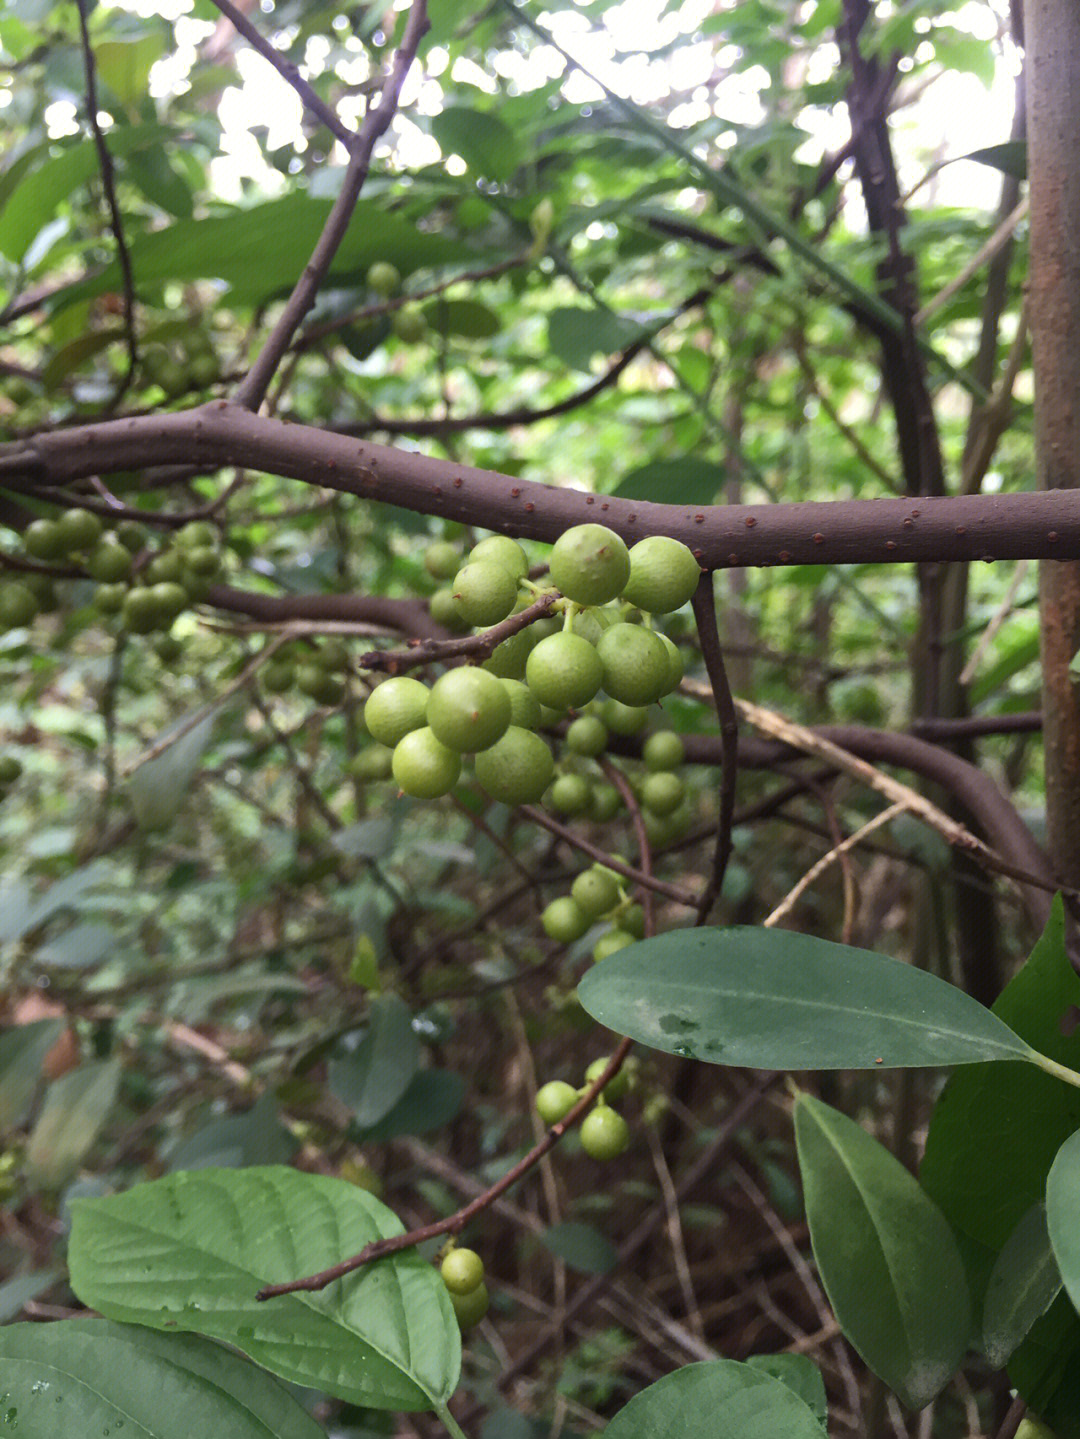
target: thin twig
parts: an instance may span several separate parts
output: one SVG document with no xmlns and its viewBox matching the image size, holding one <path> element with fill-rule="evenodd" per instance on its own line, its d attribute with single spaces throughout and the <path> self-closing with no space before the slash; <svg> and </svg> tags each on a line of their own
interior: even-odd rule
<svg viewBox="0 0 1080 1439">
<path fill-rule="evenodd" d="M 480 660 L 488 658 L 499 643 L 524 629 L 549 612 L 561 595 L 554 591 L 541 597 L 528 607 L 480 633 L 449 640 L 416 640 L 406 649 L 367 652 L 357 658 L 358 668 L 398 674 L 407 669 L 463 656 Z"/>
<path fill-rule="evenodd" d="M 99 120 L 95 60 L 89 34 L 87 16 L 88 0 L 77 0 L 81 45 L 84 62 L 88 116 L 98 156 L 102 185 L 110 216 L 110 225 L 116 246 L 123 287 L 123 320 L 128 359 L 128 367 L 110 401 L 110 408 L 115 407 L 132 384 L 138 362 L 138 348 L 135 324 L 135 292 L 132 265 L 124 230 L 123 219 L 116 195 L 114 170 L 111 156 Z"/>
<path fill-rule="evenodd" d="M 402 39 L 376 106 L 369 111 L 351 144 L 350 158 L 340 191 L 308 262 L 257 358 L 235 392 L 235 403 L 247 410 L 257 410 L 280 363 L 317 294 L 349 226 L 359 195 L 368 173 L 375 144 L 386 131 L 396 111 L 401 89 L 418 47 L 429 26 L 425 0 L 413 0 Z"/>
<path fill-rule="evenodd" d="M 611 855 L 600 847 L 586 840 L 543 810 L 534 806 L 523 805 L 519 807 L 519 813 L 530 822 L 541 826 L 562 840 L 598 862 L 629 879 L 642 888 L 660 894 L 678 904 L 688 908 L 694 908 L 695 898 L 688 892 L 644 872 Z"/>
<path fill-rule="evenodd" d="M 691 599 L 703 658 L 719 720 L 721 751 L 721 766 L 718 826 L 711 873 L 697 907 L 697 925 L 704 925 L 720 892 L 731 853 L 737 775 L 738 717 L 726 673 L 716 620 L 713 574 L 705 571 Z"/>
<path fill-rule="evenodd" d="M 606 778 L 618 791 L 630 814 L 639 850 L 641 874 L 646 882 L 642 899 L 645 936 L 650 937 L 655 933 L 655 918 L 653 902 L 653 889 L 648 883 L 652 878 L 652 852 L 640 804 L 623 771 L 606 759 L 601 758 L 597 761 Z"/>
<path fill-rule="evenodd" d="M 1025 195 L 1013 210 L 998 226 L 990 237 L 963 268 L 929 301 L 914 315 L 914 324 L 921 325 L 950 300 L 984 264 L 991 260 L 1012 237 L 1017 227 L 1027 214 L 1030 201 Z"/>
<path fill-rule="evenodd" d="M 962 687 L 970 684 L 976 673 L 983 657 L 991 642 L 1011 614 L 1016 595 L 1030 567 L 1030 561 L 1022 560 L 1017 562 L 1015 570 L 1005 595 L 993 617 L 983 631 L 975 648 L 965 664 L 958 678 L 958 682 Z"/>
<path fill-rule="evenodd" d="M 816 880 L 824 871 L 875 831 L 909 809 L 909 805 L 904 802 L 898 802 L 888 807 L 830 850 L 816 862 L 762 922 L 763 927 L 773 927 L 793 909 L 798 899 Z"/>
</svg>

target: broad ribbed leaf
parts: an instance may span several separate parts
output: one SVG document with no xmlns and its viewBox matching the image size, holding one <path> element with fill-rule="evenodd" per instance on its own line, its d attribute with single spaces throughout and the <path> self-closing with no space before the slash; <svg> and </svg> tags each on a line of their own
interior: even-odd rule
<svg viewBox="0 0 1080 1439">
<path fill-rule="evenodd" d="M 1061 1288 L 1061 1275 L 1050 1243 L 1045 1206 L 1033 1205 L 1021 1220 L 998 1255 L 989 1278 L 983 1309 L 983 1349 L 993 1368 L 1002 1368 L 1035 1323 L 1049 1308 Z"/>
<path fill-rule="evenodd" d="M 60 1439 L 114 1433 L 118 1439 L 191 1439 L 195 1435 L 239 1439 L 319 1439 L 323 1432 L 282 1385 L 265 1372 L 211 1341 L 183 1334 L 164 1335 L 145 1328 L 79 1318 L 54 1324 L 18 1324 L 0 1328 L 0 1370 L 2 1378 L 4 1428 L 19 1432 L 14 1439 Z"/>
<path fill-rule="evenodd" d="M 930 974 L 902 962 L 807 935 L 749 928 L 677 930 L 625 948 L 592 969 L 577 988 L 580 1002 L 593 1017 L 612 1030 L 663 1051 L 720 1064 L 777 1069 L 839 1069 L 890 1066 L 918 1067 L 1030 1058 L 1031 1050 L 1005 1023 L 960 990 Z"/>
<path fill-rule="evenodd" d="M 632 1399 L 604 1429 L 605 1439 L 681 1439 L 688 1435 L 714 1434 L 720 1439 L 824 1439 L 825 1431 L 812 1410 L 790 1387 L 754 1366 L 729 1360 L 716 1360 L 685 1366 L 657 1381 Z"/>
<path fill-rule="evenodd" d="M 910 1173 L 856 1122 L 804 1093 L 794 1108 L 796 1139 L 814 1255 L 825 1288 L 843 1332 L 868 1365 L 911 1408 L 923 1407 L 942 1389 L 959 1366 L 971 1334 L 971 1317 L 966 1278 L 957 1245 L 947 1222 Z"/>
<path fill-rule="evenodd" d="M 1065 1289 L 1075 1308 L 1080 1312 L 1080 1131 L 1076 1131 L 1061 1147 L 1050 1170 L 1047 1182 L 1047 1224 L 1050 1240 Z"/>
<path fill-rule="evenodd" d="M 339 1180 L 278 1167 L 181 1172 L 112 1197 L 74 1201 L 69 1261 L 72 1286 L 84 1303 L 117 1320 L 200 1333 L 227 1342 L 286 1379 L 368 1407 L 415 1411 L 436 1407 L 454 1391 L 460 1366 L 460 1336 L 444 1286 L 432 1266 L 409 1250 L 366 1267 L 318 1292 L 289 1294 L 259 1304 L 255 1297 L 259 1288 L 317 1272 L 361 1250 L 368 1242 L 403 1231 L 395 1215 L 368 1193 Z"/>
</svg>

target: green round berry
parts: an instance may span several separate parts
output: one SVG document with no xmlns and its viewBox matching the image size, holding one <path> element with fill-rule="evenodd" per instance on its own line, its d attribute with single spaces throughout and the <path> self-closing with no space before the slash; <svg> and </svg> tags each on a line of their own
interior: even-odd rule
<svg viewBox="0 0 1080 1439">
<path fill-rule="evenodd" d="M 679 608 L 690 600 L 696 590 L 702 571 L 691 551 L 679 541 L 665 536 L 651 536 L 636 543 L 629 551 L 629 578 L 621 593 L 623 598 L 644 611 L 651 613 L 666 613 Z"/>
<path fill-rule="evenodd" d="M 598 1160 L 609 1160 L 617 1157 L 625 1151 L 630 1141 L 630 1128 L 620 1114 L 606 1104 L 596 1106 L 586 1117 L 581 1126 L 580 1135 L 582 1147 L 589 1156 Z"/>
<path fill-rule="evenodd" d="M 388 679 L 375 688 L 367 700 L 363 712 L 364 723 L 372 738 L 392 749 L 409 733 L 425 726 L 427 705 L 430 692 L 420 681 L 408 676 L 397 676 Z"/>
<path fill-rule="evenodd" d="M 449 793 L 460 777 L 461 761 L 460 754 L 444 746 L 427 726 L 411 730 L 398 742 L 393 751 L 392 768 L 393 778 L 404 793 L 416 798 L 433 799 Z"/>
<path fill-rule="evenodd" d="M 170 547 L 153 556 L 142 573 L 142 577 L 146 583 L 180 583 L 183 575 L 184 565 L 183 551 Z"/>
<path fill-rule="evenodd" d="M 528 657 L 536 642 L 528 627 L 517 632 L 498 644 L 488 659 L 483 662 L 483 668 L 499 677 L 523 680 L 525 676 Z"/>
<path fill-rule="evenodd" d="M 139 552 L 146 546 L 146 536 L 142 525 L 135 520 L 123 520 L 117 526 L 115 532 L 116 539 L 133 555 Z"/>
<path fill-rule="evenodd" d="M 593 715 L 583 715 L 572 722 L 567 731 L 565 738 L 566 747 L 574 753 L 586 757 L 596 757 L 606 749 L 608 741 L 608 732 L 601 720 Z"/>
<path fill-rule="evenodd" d="M 437 738 L 448 747 L 461 753 L 475 753 L 486 750 L 504 734 L 510 722 L 510 698 L 498 679 L 481 668 L 463 667 L 447 671 L 436 682 L 429 695 L 426 711 L 427 723 Z"/>
<path fill-rule="evenodd" d="M 611 622 L 610 617 L 602 610 L 591 609 L 580 612 L 573 617 L 572 626 L 573 632 L 595 645 L 603 632 Z"/>
<path fill-rule="evenodd" d="M 545 740 L 531 730 L 511 725 L 495 744 L 476 755 L 475 772 L 478 783 L 491 798 L 509 805 L 530 804 L 541 799 L 551 780 L 555 763 Z"/>
<path fill-rule="evenodd" d="M 464 1331 L 473 1327 L 483 1319 L 489 1308 L 489 1295 L 485 1284 L 483 1282 L 467 1295 L 459 1295 L 451 1292 L 449 1297 L 460 1328 Z"/>
<path fill-rule="evenodd" d="M 518 578 L 501 566 L 490 561 L 474 563 L 468 563 L 458 571 L 453 584 L 452 592 L 464 620 L 471 625 L 493 625 L 508 617 L 513 610 L 517 599 Z"/>
<path fill-rule="evenodd" d="M 296 683 L 301 692 L 323 705 L 335 706 L 341 702 L 345 691 L 345 681 L 340 675 L 330 672 L 315 662 L 307 662 L 299 666 L 296 672 Z"/>
<path fill-rule="evenodd" d="M 603 824 L 610 822 L 619 811 L 623 804 L 622 798 L 615 786 L 606 781 L 593 783 L 588 812 L 589 817 L 596 823 Z"/>
<path fill-rule="evenodd" d="M 510 697 L 511 705 L 511 714 L 510 725 L 527 730 L 535 730 L 540 727 L 542 716 L 541 706 L 526 684 L 519 680 L 511 678 L 500 678 L 500 682 Z"/>
<path fill-rule="evenodd" d="M 471 627 L 465 619 L 451 587 L 437 589 L 430 599 L 429 608 L 432 620 L 454 633 L 462 633 Z"/>
<path fill-rule="evenodd" d="M 603 723 L 613 733 L 626 737 L 638 734 L 645 728 L 648 722 L 648 710 L 642 707 L 625 704 L 615 699 L 606 699 L 603 704 L 600 712 Z"/>
<path fill-rule="evenodd" d="M 130 577 L 132 570 L 132 557 L 129 551 L 111 536 L 106 536 L 96 546 L 88 558 L 86 568 L 91 577 L 101 583 L 109 584 L 124 581 Z"/>
<path fill-rule="evenodd" d="M 621 538 L 608 528 L 595 524 L 584 524 L 568 530 L 555 542 L 550 557 L 550 581 L 568 598 L 581 605 L 596 605 L 608 602 L 620 594 L 629 576 L 630 570 L 627 548 Z"/>
<path fill-rule="evenodd" d="M 38 602 L 32 590 L 25 584 L 18 581 L 8 581 L 0 585 L 0 630 L 19 628 L 30 625 L 39 611 Z"/>
<path fill-rule="evenodd" d="M 296 672 L 294 664 L 289 659 L 276 659 L 269 660 L 261 672 L 261 683 L 268 693 L 279 694 L 285 693 L 293 687 L 296 679 Z"/>
<path fill-rule="evenodd" d="M 559 1123 L 577 1102 L 579 1096 L 577 1090 L 565 1081 L 553 1080 L 543 1085 L 538 1091 L 536 1097 L 536 1109 L 543 1122 L 549 1126 Z"/>
<path fill-rule="evenodd" d="M 670 662 L 665 646 L 657 634 L 640 626 L 622 622 L 607 628 L 595 649 L 603 668 L 603 686 L 609 696 L 629 706 L 648 706 L 667 693 L 670 674 Z"/>
<path fill-rule="evenodd" d="M 168 624 L 187 608 L 190 601 L 187 591 L 177 582 L 165 581 L 152 584 L 148 589 L 160 611 L 163 625 Z"/>
<path fill-rule="evenodd" d="M 468 560 L 469 563 L 495 563 L 515 576 L 519 582 L 528 575 L 528 559 L 520 544 L 508 536 L 500 535 L 492 535 L 482 540 L 471 549 Z"/>
<path fill-rule="evenodd" d="M 484 1281 L 485 1270 L 482 1258 L 476 1251 L 468 1248 L 453 1248 L 443 1259 L 440 1268 L 442 1279 L 451 1293 L 463 1296 L 473 1293 Z"/>
<path fill-rule="evenodd" d="M 23 772 L 23 767 L 20 761 L 13 755 L 1 755 L 0 760 L 0 784 L 5 786 L 15 783 L 21 776 Z"/>
<path fill-rule="evenodd" d="M 314 662 L 327 670 L 339 673 L 346 672 L 350 669 L 351 656 L 349 648 L 345 641 L 337 637 L 331 637 L 324 640 L 314 653 Z"/>
<path fill-rule="evenodd" d="M 660 814 L 647 808 L 643 809 L 643 820 L 647 838 L 652 848 L 660 848 L 673 843 L 684 836 L 692 823 L 693 815 L 684 805 L 667 814 Z"/>
<path fill-rule="evenodd" d="M 195 387 L 201 389 L 207 388 L 218 380 L 220 373 L 217 357 L 212 354 L 199 354 L 189 359 L 188 372 L 188 378 Z"/>
<path fill-rule="evenodd" d="M 593 698 L 600 686 L 603 670 L 596 648 L 586 640 L 570 632 L 563 631 L 543 639 L 531 650 L 526 663 L 526 683 L 541 703 L 558 710 L 581 706 Z"/>
<path fill-rule="evenodd" d="M 671 771 L 680 767 L 685 759 L 685 746 L 679 735 L 671 730 L 660 730 L 648 736 L 642 748 L 642 758 L 649 771 Z"/>
<path fill-rule="evenodd" d="M 184 573 L 190 572 L 201 577 L 212 578 L 218 574 L 222 565 L 222 557 L 216 548 L 209 546 L 197 546 L 186 551 L 183 565 Z"/>
<path fill-rule="evenodd" d="M 154 596 L 151 588 L 138 588 L 127 591 L 120 610 L 122 626 L 133 634 L 147 634 L 162 627 L 166 621 Z"/>
<path fill-rule="evenodd" d="M 569 817 L 574 817 L 582 814 L 587 810 L 591 796 L 591 785 L 584 777 L 574 774 L 565 774 L 559 776 L 551 786 L 546 796 L 546 800 L 551 809 L 557 813 Z"/>
<path fill-rule="evenodd" d="M 551 901 L 545 908 L 541 915 L 541 925 L 546 935 L 553 940 L 565 944 L 571 943 L 582 937 L 589 927 L 590 921 L 571 897 L 565 896 Z"/>
<path fill-rule="evenodd" d="M 184 653 L 184 645 L 182 640 L 177 636 L 171 633 L 164 633 L 155 640 L 153 647 L 156 655 L 163 663 L 172 664 L 179 660 Z"/>
<path fill-rule="evenodd" d="M 611 872 L 598 866 L 578 874 L 571 887 L 571 896 L 583 911 L 592 919 L 598 918 L 611 910 L 619 901 L 619 884 Z"/>
<path fill-rule="evenodd" d="M 397 338 L 407 344 L 416 344 L 425 336 L 428 326 L 423 312 L 416 308 L 407 307 L 397 310 L 393 316 L 391 323 L 393 331 Z"/>
<path fill-rule="evenodd" d="M 643 906 L 637 902 L 630 905 L 617 916 L 618 928 L 630 934 L 636 939 L 643 939 L 645 935 L 645 916 Z"/>
<path fill-rule="evenodd" d="M 550 729 L 562 722 L 566 717 L 566 709 L 558 709 L 542 704 L 540 708 L 541 716 L 541 727 Z"/>
<path fill-rule="evenodd" d="M 34 573 L 24 572 L 20 581 L 33 595 L 37 603 L 39 613 L 46 613 L 54 611 L 60 606 L 54 583 L 49 575 L 40 572 Z"/>
<path fill-rule="evenodd" d="M 600 1097 L 603 1102 L 611 1104 L 625 1097 L 631 1086 L 631 1073 L 628 1062 L 624 1062 L 623 1066 L 601 1091 Z M 598 1080 L 610 1061 L 610 1055 L 594 1060 L 588 1067 L 585 1074 L 585 1084 L 590 1085 Z"/>
<path fill-rule="evenodd" d="M 190 521 L 180 528 L 175 537 L 176 543 L 184 549 L 189 550 L 205 548 L 217 548 L 219 541 L 219 534 L 217 529 L 211 522 L 203 520 Z"/>
<path fill-rule="evenodd" d="M 461 567 L 461 556 L 457 546 L 447 541 L 438 541 L 429 546 L 424 554 L 424 566 L 430 576 L 435 580 L 444 581 L 452 580 Z"/>
<path fill-rule="evenodd" d="M 647 775 L 641 787 L 641 800 L 646 809 L 657 815 L 664 816 L 672 814 L 683 801 L 686 793 L 685 783 L 679 776 L 670 771 L 660 771 Z"/>
<path fill-rule="evenodd" d="M 665 693 L 671 693 L 677 690 L 682 681 L 684 673 L 684 664 L 682 652 L 666 633 L 657 632 L 659 638 L 664 646 L 668 657 L 669 673 Z"/>
<path fill-rule="evenodd" d="M 38 559 L 49 560 L 61 558 L 67 553 L 67 546 L 59 522 L 49 519 L 39 519 L 33 521 L 27 526 L 22 535 L 23 545 L 28 555 Z"/>
<path fill-rule="evenodd" d="M 99 585 L 96 589 L 93 596 L 93 604 L 100 613 L 107 615 L 117 614 L 121 612 L 128 592 L 128 586 L 122 583 Z"/>
<path fill-rule="evenodd" d="M 56 522 L 67 554 L 88 551 L 96 544 L 103 531 L 103 523 L 96 513 L 81 508 L 74 508 L 64 512 Z"/>
<path fill-rule="evenodd" d="M 392 751 L 384 745 L 374 744 L 362 750 L 347 761 L 344 767 L 351 778 L 361 782 L 379 781 L 389 779 L 392 774 Z"/>
<path fill-rule="evenodd" d="M 635 936 L 620 928 L 615 928 L 602 935 L 595 944 L 592 955 L 594 962 L 599 963 L 621 949 L 635 942 Z"/>
<path fill-rule="evenodd" d="M 375 293 L 383 297 L 388 297 L 392 295 L 399 289 L 401 282 L 401 275 L 396 266 L 389 262 L 383 261 L 377 261 L 371 265 L 367 273 L 367 285 Z"/>
</svg>

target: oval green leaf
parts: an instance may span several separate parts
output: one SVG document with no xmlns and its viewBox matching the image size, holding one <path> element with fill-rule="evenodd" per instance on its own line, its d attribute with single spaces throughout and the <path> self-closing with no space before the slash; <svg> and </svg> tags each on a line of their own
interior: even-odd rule
<svg viewBox="0 0 1080 1439">
<path fill-rule="evenodd" d="M 116 1099 L 120 1077 L 120 1064 L 115 1060 L 87 1062 L 54 1081 L 48 1088 L 43 1106 L 30 1138 L 26 1154 L 26 1170 L 32 1181 L 47 1188 L 58 1188 L 72 1177 L 96 1140 Z"/>
<path fill-rule="evenodd" d="M 331 1063 L 329 1073 L 331 1089 L 338 1099 L 352 1109 L 356 1125 L 362 1129 L 375 1125 L 392 1111 L 405 1094 L 417 1073 L 419 1065 L 419 1040 L 413 1028 L 411 1011 L 397 995 L 389 994 L 377 997 L 372 1003 L 369 1029 L 352 1053 Z"/>
<path fill-rule="evenodd" d="M 756 1367 L 730 1360 L 714 1360 L 686 1366 L 659 1380 L 634 1397 L 604 1429 L 605 1439 L 663 1439 L 706 1432 L 702 1417 L 707 1416 L 707 1433 L 730 1439 L 824 1439 L 825 1431 L 809 1407 L 790 1387 Z"/>
<path fill-rule="evenodd" d="M 983 1349 L 993 1368 L 1002 1368 L 1034 1324 L 1050 1307 L 1061 1288 L 1061 1275 L 1050 1243 L 1045 1206 L 1037 1204 L 1027 1211 L 997 1256 L 988 1281 L 983 1310 Z"/>
<path fill-rule="evenodd" d="M 944 1216 L 921 1189 L 912 1175 L 856 1122 L 804 1093 L 795 1106 L 795 1132 L 814 1256 L 828 1297 L 845 1335 L 870 1368 L 911 1408 L 922 1408 L 941 1390 L 958 1368 L 970 1338 L 971 1314 L 963 1262 Z"/>
<path fill-rule="evenodd" d="M 83 1301 L 112 1319 L 204 1334 L 231 1344 L 283 1378 L 374 1409 L 421 1410 L 438 1407 L 454 1391 L 460 1367 L 460 1335 L 445 1288 L 432 1266 L 410 1251 L 376 1262 L 316 1293 L 292 1293 L 259 1304 L 257 1290 L 322 1270 L 355 1253 L 371 1241 L 403 1232 L 396 1215 L 369 1194 L 339 1180 L 278 1167 L 238 1170 L 211 1169 L 178 1173 L 115 1196 L 74 1201 L 69 1260 L 72 1287 Z"/>
<path fill-rule="evenodd" d="M 1047 1182 L 1047 1224 L 1051 1243 L 1065 1289 L 1074 1307 L 1080 1311 L 1080 1131 L 1076 1131 L 1061 1147 L 1050 1170 Z"/>
<path fill-rule="evenodd" d="M 720 1064 L 771 1069 L 848 1069 L 880 1066 L 919 1067 L 1031 1058 L 1032 1050 L 1001 1020 L 955 986 L 900 961 L 803 934 L 748 928 L 678 930 L 628 947 L 589 971 L 578 987 L 578 998 L 589 1014 L 610 1029 L 664 1052 Z"/>
<path fill-rule="evenodd" d="M 278 1381 L 245 1360 L 208 1340 L 186 1335 L 164 1335 L 139 1327 L 81 1319 L 49 1324 L 17 1324 L 0 1328 L 0 1367 L 3 1373 L 3 1412 L 5 1427 L 17 1431 L 20 1439 L 71 1439 L 71 1435 L 116 1434 L 121 1439 L 189 1439 L 193 1435 L 227 1435 L 229 1439 L 319 1439 L 324 1433 Z"/>
</svg>

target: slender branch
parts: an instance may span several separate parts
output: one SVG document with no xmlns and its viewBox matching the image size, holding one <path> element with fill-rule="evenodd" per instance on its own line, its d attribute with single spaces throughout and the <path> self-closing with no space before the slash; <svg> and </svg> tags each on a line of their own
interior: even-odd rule
<svg viewBox="0 0 1080 1439">
<path fill-rule="evenodd" d="M 429 27 L 425 0 L 413 0 L 402 39 L 377 104 L 368 112 L 350 147 L 350 158 L 341 189 L 317 243 L 297 283 L 253 365 L 235 392 L 235 402 L 249 410 L 257 410 L 279 365 L 304 318 L 310 309 L 348 228 L 369 169 L 374 146 L 387 129 L 397 108 L 401 89 L 420 42 Z"/>
<path fill-rule="evenodd" d="M 546 829 L 563 841 L 646 890 L 657 893 L 684 907 L 693 908 L 695 903 L 693 896 L 688 892 L 633 867 L 583 838 L 576 831 L 565 825 L 538 807 L 525 805 L 519 807 L 519 813 L 530 822 Z"/>
<path fill-rule="evenodd" d="M 89 34 L 87 16 L 88 0 L 77 0 L 81 45 L 84 63 L 88 115 L 98 156 L 102 185 L 110 217 L 110 225 L 116 246 L 123 287 L 123 323 L 128 356 L 128 368 L 112 397 L 111 406 L 117 405 L 132 383 L 138 362 L 138 348 L 135 324 L 135 288 L 130 254 L 126 240 L 123 219 L 117 199 L 113 163 L 99 120 L 95 60 Z"/>
<path fill-rule="evenodd" d="M 773 927 L 793 909 L 800 896 L 809 888 L 823 872 L 866 839 L 877 829 L 882 827 L 910 809 L 906 803 L 896 802 L 885 809 L 845 839 L 833 846 L 825 855 L 818 859 L 772 911 L 762 922 L 762 927 Z"/>
<path fill-rule="evenodd" d="M 718 826 L 711 872 L 697 907 L 696 925 L 704 925 L 720 892 L 731 853 L 738 764 L 738 718 L 726 673 L 716 620 L 713 574 L 704 571 L 691 600 L 704 661 L 720 726 L 721 769 Z"/>
<path fill-rule="evenodd" d="M 512 615 L 481 633 L 448 640 L 414 640 L 408 649 L 370 651 L 358 657 L 357 663 L 360 669 L 398 674 L 407 669 L 463 657 L 481 660 L 488 658 L 499 643 L 524 629 L 549 612 L 560 596 L 556 591 L 542 596 L 524 610 Z"/>
<path fill-rule="evenodd" d="M 230 22 L 235 30 L 274 68 L 298 95 L 306 108 L 350 151 L 357 140 L 357 134 L 342 122 L 333 109 L 327 105 L 300 72 L 298 67 L 264 38 L 243 12 L 229 0 L 213 0 L 214 5 Z"/>
<path fill-rule="evenodd" d="M 652 852 L 640 804 L 622 769 L 601 758 L 598 762 L 607 780 L 615 786 L 630 813 L 640 856 L 642 876 L 647 881 L 652 880 Z M 643 902 L 645 937 L 651 937 L 655 932 L 655 920 L 652 888 L 647 882 L 644 887 Z"/>
</svg>

